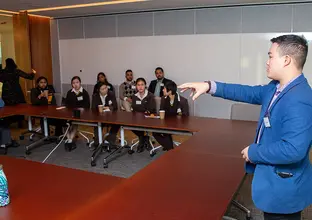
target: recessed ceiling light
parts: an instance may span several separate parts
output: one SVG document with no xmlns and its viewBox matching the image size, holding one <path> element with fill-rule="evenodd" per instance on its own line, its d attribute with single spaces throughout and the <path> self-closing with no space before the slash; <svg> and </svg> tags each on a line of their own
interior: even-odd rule
<svg viewBox="0 0 312 220">
<path fill-rule="evenodd" d="M 6 14 L 0 13 L 0 16 L 11 17 L 14 15 L 8 14 Z"/>
<path fill-rule="evenodd" d="M 82 4 L 71 5 L 54 7 L 44 8 L 30 9 L 26 11 L 31 12 L 36 12 L 47 11 L 56 10 L 71 9 L 76 8 L 91 7 L 100 6 L 117 4 L 132 3 L 150 1 L 148 0 L 113 0 L 115 1 L 98 2 L 94 3 Z"/>
<path fill-rule="evenodd" d="M 0 8 L 0 13 L 14 14 L 19 14 L 19 13 L 14 11 L 2 10 Z"/>
</svg>

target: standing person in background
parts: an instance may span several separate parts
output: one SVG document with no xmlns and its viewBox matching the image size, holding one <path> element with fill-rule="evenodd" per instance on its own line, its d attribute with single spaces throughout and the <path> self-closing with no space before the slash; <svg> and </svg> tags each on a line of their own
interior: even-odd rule
<svg viewBox="0 0 312 220">
<path fill-rule="evenodd" d="M 98 94 L 94 94 L 92 100 L 92 109 L 98 111 L 99 109 L 98 105 L 103 105 L 103 110 L 106 111 L 111 111 L 113 112 L 118 110 L 117 100 L 116 99 L 115 94 L 111 91 L 108 90 L 108 85 L 104 83 L 99 84 L 99 92 Z M 117 132 L 118 133 L 120 126 L 118 125 L 111 125 L 111 130 L 110 128 L 109 134 L 106 139 L 112 147 L 116 145 Z M 99 145 L 98 128 L 99 127 L 95 127 L 94 130 L 94 146 L 96 147 Z M 102 124 L 103 128 L 104 124 Z"/>
<path fill-rule="evenodd" d="M 165 84 L 165 86 L 163 90 L 164 95 L 161 99 L 161 101 L 160 110 L 164 110 L 165 112 L 165 116 L 166 118 L 170 117 L 183 116 L 189 116 L 189 108 L 187 99 L 181 96 L 177 93 L 177 85 L 172 81 L 170 81 Z M 172 136 L 171 134 L 159 133 L 155 133 L 154 131 L 153 135 L 157 141 L 163 148 L 164 151 L 168 151 L 174 149 Z"/>
<path fill-rule="evenodd" d="M 308 43 L 303 37 L 292 35 L 284 35 L 271 39 L 272 44 L 268 53 L 269 57 L 267 64 L 267 77 L 273 80 L 269 84 L 262 86 L 252 86 L 222 83 L 213 81 L 194 83 L 186 83 L 179 87 L 184 90 L 191 89 L 194 94 L 193 100 L 205 93 L 209 93 L 216 97 L 253 104 L 262 105 L 256 134 L 254 142 L 243 149 L 241 153 L 243 158 L 246 162 L 245 166 L 247 173 L 254 173 L 252 185 L 252 196 L 256 207 L 263 211 L 265 220 L 301 220 L 301 211 L 312 204 L 312 166 L 309 158 L 309 154 L 312 142 L 312 90 L 302 72 L 308 53 Z"/>
<path fill-rule="evenodd" d="M 6 105 L 13 105 L 22 103 L 26 103 L 24 95 L 19 81 L 21 77 L 26 79 L 33 80 L 35 76 L 36 71 L 32 69 L 32 73 L 28 74 L 19 69 L 13 59 L 9 58 L 7 59 L 6 60 L 6 65 L 5 69 L 2 70 L 0 74 L 0 82 L 3 82 L 2 98 Z"/>
<path fill-rule="evenodd" d="M 136 81 L 136 88 L 137 92 L 132 98 L 132 106 L 133 112 L 139 112 L 149 114 L 155 114 L 156 112 L 156 107 L 155 96 L 146 89 L 146 82 L 144 78 L 138 78 Z M 145 133 L 144 131 L 132 131 L 133 133 L 137 135 L 139 139 L 139 143 L 137 148 L 137 152 L 139 153 L 143 152 L 145 147 L 147 147 L 149 142 L 149 138 Z"/>
<path fill-rule="evenodd" d="M 5 62 L 6 64 L 5 68 L 1 70 L 0 71 L 0 80 L 3 84 L 2 91 L 2 100 L 4 101 L 5 105 L 14 105 L 24 103 L 26 103 L 24 94 L 20 85 L 20 77 L 24 78 L 25 79 L 33 80 L 37 71 L 33 70 L 32 69 L 32 73 L 28 74 L 19 69 L 18 68 L 15 62 L 12 58 L 7 58 Z M 17 116 L 8 117 L 3 120 L 3 124 L 4 123 L 8 126 L 13 123 L 18 122 L 18 128 L 22 128 L 23 123 L 24 119 L 24 116 L 16 115 Z M 16 141 L 12 140 L 12 145 L 10 146 L 16 147 L 20 145 L 16 142 Z"/>
<path fill-rule="evenodd" d="M 149 86 L 148 91 L 152 93 L 157 97 L 163 97 L 163 89 L 165 84 L 169 81 L 172 81 L 170 80 L 165 78 L 164 75 L 164 71 L 161 67 L 157 67 L 155 70 L 155 75 L 157 79 L 152 81 L 151 82 Z"/>
<path fill-rule="evenodd" d="M 102 72 L 100 72 L 99 74 L 98 72 L 97 78 L 97 82 L 95 86 L 94 87 L 93 94 L 98 94 L 99 92 L 99 87 L 100 83 L 104 83 L 108 85 L 108 89 L 113 92 L 114 92 L 114 88 L 113 85 L 108 82 L 106 75 Z"/>
<path fill-rule="evenodd" d="M 119 94 L 122 107 L 128 112 L 131 112 L 132 98 L 136 91 L 136 87 L 135 82 L 133 79 L 133 74 L 132 70 L 127 70 L 125 74 L 126 80 L 126 81 L 121 84 L 119 88 Z"/>
<path fill-rule="evenodd" d="M 79 76 L 74 76 L 71 81 L 72 89 L 68 91 L 65 102 L 67 108 L 82 108 L 89 109 L 90 107 L 90 98 L 88 93 L 81 85 L 81 80 Z M 65 150 L 70 151 L 75 149 L 76 145 L 73 141 L 78 129 L 78 125 L 71 125 L 69 132 L 68 130 L 67 139 L 65 145 Z"/>
</svg>

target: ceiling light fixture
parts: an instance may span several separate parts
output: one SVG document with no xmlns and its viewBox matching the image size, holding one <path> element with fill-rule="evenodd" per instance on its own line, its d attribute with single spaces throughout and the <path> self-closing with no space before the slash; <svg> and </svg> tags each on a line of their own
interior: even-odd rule
<svg viewBox="0 0 312 220">
<path fill-rule="evenodd" d="M 8 14 L 6 14 L 0 13 L 0 18 L 1 16 L 12 17 L 14 15 Z"/>
<path fill-rule="evenodd" d="M 115 1 L 98 2 L 94 3 L 82 4 L 71 5 L 54 7 L 44 8 L 30 9 L 26 11 L 31 12 L 39 12 L 46 11 L 59 10 L 68 9 L 79 8 L 88 7 L 103 6 L 108 5 L 119 4 L 132 3 L 150 1 L 148 0 L 113 0 Z"/>
<path fill-rule="evenodd" d="M 14 11 L 2 10 L 0 8 L 0 13 L 14 14 L 19 14 L 19 13 Z"/>
</svg>

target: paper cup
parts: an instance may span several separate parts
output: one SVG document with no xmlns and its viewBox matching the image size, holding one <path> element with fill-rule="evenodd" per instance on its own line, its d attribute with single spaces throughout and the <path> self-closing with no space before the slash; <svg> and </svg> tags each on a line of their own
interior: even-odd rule
<svg viewBox="0 0 312 220">
<path fill-rule="evenodd" d="M 161 110 L 159 111 L 160 119 L 164 119 L 165 117 L 165 111 L 163 110 Z"/>
<path fill-rule="evenodd" d="M 98 109 L 100 113 L 103 112 L 103 105 L 98 105 Z"/>
<path fill-rule="evenodd" d="M 48 90 L 44 90 L 43 92 L 46 98 L 47 96 L 48 98 L 49 91 Z"/>
</svg>

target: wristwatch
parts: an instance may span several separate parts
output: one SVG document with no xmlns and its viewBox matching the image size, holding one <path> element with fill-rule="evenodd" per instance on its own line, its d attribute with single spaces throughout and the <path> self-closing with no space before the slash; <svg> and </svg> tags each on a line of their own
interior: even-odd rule
<svg viewBox="0 0 312 220">
<path fill-rule="evenodd" d="M 205 83 L 208 83 L 209 87 L 209 88 L 206 93 L 209 93 L 211 89 L 211 81 L 205 81 Z"/>
</svg>

